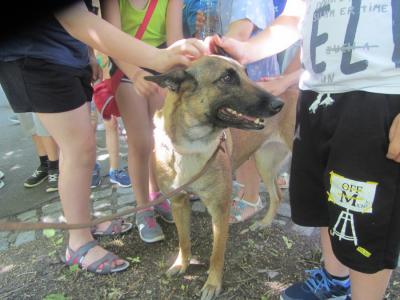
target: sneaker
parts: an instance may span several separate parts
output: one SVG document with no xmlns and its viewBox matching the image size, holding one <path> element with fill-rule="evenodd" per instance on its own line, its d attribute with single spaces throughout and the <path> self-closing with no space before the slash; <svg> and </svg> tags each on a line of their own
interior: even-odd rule
<svg viewBox="0 0 400 300">
<path fill-rule="evenodd" d="M 29 188 L 37 186 L 45 180 L 47 179 L 48 175 L 48 168 L 44 166 L 40 165 L 29 178 L 25 180 L 24 185 L 25 187 Z"/>
<path fill-rule="evenodd" d="M 131 187 L 131 183 L 130 178 L 128 174 L 125 170 L 113 170 L 109 172 L 110 182 L 113 183 L 114 183 L 121 187 Z"/>
<path fill-rule="evenodd" d="M 174 221 L 171 210 L 170 203 L 170 201 L 171 200 L 167 199 L 162 202 L 161 203 L 154 206 L 154 211 L 158 214 L 156 215 L 160 216 L 162 220 L 168 223 L 174 223 Z"/>
<path fill-rule="evenodd" d="M 46 192 L 51 192 L 58 191 L 58 186 L 59 170 L 49 170 L 48 175 L 48 184 L 46 190 Z"/>
<path fill-rule="evenodd" d="M 4 174 L 1 170 L 0 172 L 0 179 L 3 179 L 5 175 Z"/>
<path fill-rule="evenodd" d="M 330 276 L 324 268 L 318 269 L 305 271 L 309 274 L 309 278 L 305 281 L 300 283 L 296 283 L 286 289 L 280 297 L 281 300 L 326 300 L 331 299 L 344 300 L 350 297 L 351 292 L 349 279 L 343 281 L 334 279 Z"/>
<path fill-rule="evenodd" d="M 161 228 L 157 222 L 153 210 L 145 210 L 136 213 L 136 225 L 138 228 L 140 237 L 144 242 L 149 243 L 160 241 L 166 239 Z"/>
<path fill-rule="evenodd" d="M 92 175 L 91 188 L 94 188 L 100 185 L 101 181 L 100 166 L 100 165 L 97 161 L 94 168 Z"/>
<path fill-rule="evenodd" d="M 15 115 L 13 115 L 8 118 L 10 122 L 12 122 L 14 124 L 19 125 L 20 123 L 20 121 L 18 117 L 16 116 L 18 115 L 13 114 Z"/>
</svg>

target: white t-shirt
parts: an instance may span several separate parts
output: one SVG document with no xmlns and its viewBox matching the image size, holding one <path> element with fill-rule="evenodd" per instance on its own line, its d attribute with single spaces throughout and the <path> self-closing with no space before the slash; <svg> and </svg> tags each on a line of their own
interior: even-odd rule
<svg viewBox="0 0 400 300">
<path fill-rule="evenodd" d="M 400 94 L 400 0 L 307 0 L 307 11 L 301 25 L 303 40 L 303 62 L 305 70 L 300 81 L 300 88 L 304 90 L 313 90 L 317 92 L 336 93 L 358 90 L 387 94 Z"/>
</svg>

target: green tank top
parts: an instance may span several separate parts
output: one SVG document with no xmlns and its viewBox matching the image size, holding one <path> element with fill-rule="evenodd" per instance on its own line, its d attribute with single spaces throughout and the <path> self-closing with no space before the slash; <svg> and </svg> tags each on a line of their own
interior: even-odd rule
<svg viewBox="0 0 400 300">
<path fill-rule="evenodd" d="M 146 43 L 156 47 L 166 42 L 166 16 L 168 4 L 168 0 L 159 0 L 145 32 L 141 40 Z M 120 13 L 121 17 L 121 26 L 123 31 L 133 36 L 135 35 L 139 27 L 143 20 L 150 2 L 149 0 L 146 6 L 142 11 L 133 7 L 129 0 L 119 0 Z"/>
</svg>

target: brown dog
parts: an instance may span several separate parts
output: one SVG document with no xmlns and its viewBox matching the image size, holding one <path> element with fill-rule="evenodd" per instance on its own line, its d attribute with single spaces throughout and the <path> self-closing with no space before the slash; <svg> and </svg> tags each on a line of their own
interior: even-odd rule
<svg viewBox="0 0 400 300">
<path fill-rule="evenodd" d="M 212 217 L 214 240 L 208 278 L 202 290 L 202 299 L 210 299 L 219 294 L 221 289 L 225 250 L 228 233 L 228 221 L 231 204 L 232 174 L 235 168 L 262 146 L 266 139 L 273 136 L 281 121 L 277 118 L 270 118 L 281 110 L 283 103 L 277 98 L 263 90 L 248 79 L 243 68 L 233 60 L 217 56 L 202 57 L 186 70 L 179 70 L 157 76 L 150 76 L 146 78 L 169 90 L 163 109 L 157 113 L 154 119 L 155 127 L 155 136 L 156 172 L 159 185 L 162 191 L 168 192 L 187 182 L 200 171 L 219 146 L 221 136 L 225 128 L 246 129 L 228 139 L 225 150 L 219 152 L 203 176 L 186 188 L 186 193 L 182 193 L 172 198 L 172 210 L 179 237 L 179 254 L 173 266 L 167 271 L 168 275 L 180 274 L 186 271 L 191 257 L 190 220 L 191 209 L 187 193 L 194 193 L 200 196 Z M 256 155 L 258 163 L 267 163 L 260 156 L 257 151 Z M 264 180 L 269 177 L 262 172 Z M 275 128 L 264 128 L 266 124 Z M 265 121 L 259 118 L 269 118 Z M 242 144 L 237 148 L 236 143 Z"/>
</svg>

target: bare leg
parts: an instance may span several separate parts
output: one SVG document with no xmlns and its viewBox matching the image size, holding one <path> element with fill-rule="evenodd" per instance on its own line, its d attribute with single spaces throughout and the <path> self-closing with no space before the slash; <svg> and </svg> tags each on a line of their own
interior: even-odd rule
<svg viewBox="0 0 400 300">
<path fill-rule="evenodd" d="M 59 159 L 59 150 L 57 145 L 53 138 L 50 136 L 44 136 L 40 138 L 47 154 L 49 160 L 51 161 L 55 161 Z"/>
<path fill-rule="evenodd" d="M 135 187 L 134 192 L 138 207 L 148 203 L 149 199 L 149 164 L 150 154 L 153 147 L 152 123 L 149 112 L 146 99 L 136 93 L 132 84 L 126 83 L 121 83 L 118 89 L 117 94 L 118 103 L 122 117 L 127 132 L 128 140 L 128 169 L 132 184 Z"/>
<path fill-rule="evenodd" d="M 338 260 L 333 252 L 329 234 L 328 229 L 327 227 L 321 227 L 320 231 L 321 241 L 322 252 L 323 256 L 325 269 L 332 275 L 339 277 L 344 277 L 349 275 L 349 268 L 345 266 Z"/>
<path fill-rule="evenodd" d="M 59 146 L 61 153 L 59 185 L 59 192 L 65 216 L 69 223 L 83 223 L 87 222 L 91 219 L 90 214 L 89 195 L 90 197 L 90 181 L 95 159 L 95 141 L 93 129 L 90 123 L 90 113 L 88 104 L 85 104 L 80 107 L 71 111 L 60 113 L 38 113 L 39 118 Z M 89 228 L 75 230 L 70 230 L 69 245 L 74 251 L 80 247 L 93 239 Z M 104 256 L 107 252 L 102 248 L 97 246 L 90 251 L 86 256 L 83 263 L 88 264 Z M 119 261 L 113 262 L 118 264 L 123 261 Z"/>
<path fill-rule="evenodd" d="M 240 192 L 238 197 L 242 198 L 251 203 L 256 203 L 259 197 L 260 176 L 259 175 L 256 166 L 255 161 L 253 156 L 248 160 L 244 163 L 237 169 L 236 174 L 237 181 L 244 186 Z"/>
<path fill-rule="evenodd" d="M 109 120 L 104 120 L 105 129 L 106 133 L 106 142 L 107 150 L 109 155 L 109 159 L 110 169 L 114 169 L 115 170 L 119 169 L 119 142 L 118 123 L 117 118 L 113 117 Z"/>
<path fill-rule="evenodd" d="M 381 300 L 384 298 L 385 292 L 389 282 L 393 270 L 384 269 L 374 274 L 369 274 L 361 273 L 350 269 L 350 274 L 352 294 L 352 300 Z"/>
<path fill-rule="evenodd" d="M 36 149 L 38 156 L 43 156 L 47 155 L 45 147 L 42 141 L 41 137 L 35 134 L 31 136 Z"/>
</svg>

